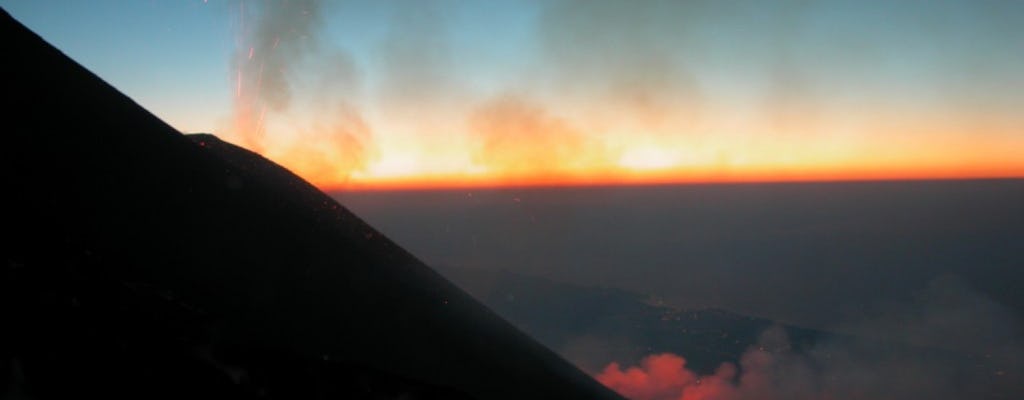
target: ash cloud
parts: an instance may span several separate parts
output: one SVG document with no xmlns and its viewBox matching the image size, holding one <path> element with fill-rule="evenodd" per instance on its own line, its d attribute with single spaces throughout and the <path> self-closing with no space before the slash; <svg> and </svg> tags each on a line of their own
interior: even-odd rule
<svg viewBox="0 0 1024 400">
<path fill-rule="evenodd" d="M 597 105 L 628 119 L 633 125 L 654 126 L 669 122 L 678 123 L 687 121 L 670 120 L 681 114 L 684 119 L 694 119 L 699 111 L 702 95 L 695 76 L 688 66 L 688 57 L 699 57 L 696 50 L 680 57 L 678 47 L 689 47 L 688 23 L 701 7 L 687 2 L 568 1 L 551 2 L 542 12 L 538 27 L 540 57 L 549 68 L 547 85 L 581 103 L 587 108 Z"/>
<path fill-rule="evenodd" d="M 350 172 L 364 166 L 373 149 L 371 141 L 372 129 L 354 100 L 363 85 L 356 63 L 351 55 L 323 40 L 326 4 L 318 0 L 291 0 L 262 2 L 242 1 L 238 2 L 238 39 L 232 65 L 235 84 L 234 129 L 244 146 L 262 153 L 271 149 L 293 161 L 288 164 L 304 175 L 332 183 L 345 180 Z M 304 93 L 297 99 L 295 92 Z"/>
<path fill-rule="evenodd" d="M 251 95 L 277 112 L 288 108 L 291 98 L 291 85 L 289 81 L 289 75 L 294 67 L 315 48 L 316 35 L 322 24 L 320 5 L 317 0 L 294 0 L 279 2 L 268 2 L 250 7 L 261 7 L 252 11 L 255 16 L 254 27 L 248 28 L 243 26 L 243 30 L 251 29 L 243 43 L 249 43 L 249 48 L 241 47 L 236 57 L 237 67 L 244 69 L 243 76 L 252 87 L 242 87 L 255 92 Z"/>
<path fill-rule="evenodd" d="M 285 112 L 290 106 L 294 81 L 295 67 L 313 50 L 315 34 L 321 26 L 320 3 L 314 0 L 295 0 L 297 1 L 256 3 L 242 1 L 238 3 L 239 43 L 232 61 L 236 81 L 235 107 L 236 128 L 247 146 L 262 151 L 266 112 Z"/>
<path fill-rule="evenodd" d="M 819 151 L 896 158 L 908 151 L 915 131 L 935 130 L 943 135 L 960 135 L 985 123 L 1005 134 L 1015 121 L 1005 109 L 1015 100 L 1008 87 L 963 87 L 976 70 L 1005 75 L 996 51 L 981 51 L 993 37 L 1013 37 L 1014 8 L 992 3 L 959 11 L 939 7 L 922 12 L 910 6 L 874 7 L 786 0 L 767 6 L 762 2 L 574 0 L 528 2 L 512 7 L 528 15 L 508 19 L 509 26 L 479 26 L 507 21 L 488 14 L 493 9 L 443 1 L 323 2 L 312 0 L 269 1 L 237 0 L 239 36 L 230 74 L 236 99 L 233 111 L 235 132 L 244 146 L 257 150 L 301 152 L 313 145 L 287 137 L 295 127 L 295 115 L 327 98 L 328 108 L 359 115 L 365 130 L 352 125 L 330 131 L 365 132 L 331 142 L 332 134 L 311 134 L 334 148 L 359 143 L 347 156 L 358 169 L 376 156 L 374 142 L 389 150 L 394 142 L 410 148 L 443 147 L 465 152 L 464 144 L 480 140 L 472 122 L 508 92 L 574 130 L 574 135 L 599 144 L 606 168 L 615 169 L 629 147 L 671 147 L 678 160 L 729 170 L 732 163 L 780 163 Z M 361 66 L 366 74 L 355 74 L 353 88 L 345 79 L 321 81 L 313 77 L 333 74 L 335 53 L 344 53 L 348 67 Z M 453 173 L 484 153 L 452 155 L 445 161 L 421 157 Z M 993 21 L 978 32 L 966 32 L 957 25 L 972 26 L 980 19 Z M 888 147 L 874 142 L 890 130 L 895 136 Z M 907 74 L 925 61 L 933 73 Z M 571 169 L 575 159 L 551 164 L 557 169 Z M 766 155 L 750 149 L 764 145 L 778 147 Z M 307 115 L 299 125 L 323 125 Z M 964 112 L 927 112 L 947 108 Z M 984 96 L 985 102 L 961 104 Z M 335 35 L 324 38 L 328 27 Z"/>
<path fill-rule="evenodd" d="M 714 374 L 701 375 L 687 368 L 685 357 L 667 353 L 647 356 L 636 366 L 624 367 L 614 361 L 595 376 L 602 383 L 633 400 L 757 400 L 954 399 L 1019 398 L 1024 395 L 1024 384 L 1020 384 L 1024 368 L 1020 360 L 1024 350 L 1019 321 L 1010 311 L 952 277 L 942 277 L 934 281 L 910 303 L 895 306 L 876 321 L 864 321 L 858 329 L 870 333 L 870 339 L 831 339 L 802 350 L 793 349 L 783 328 L 772 328 L 762 334 L 758 343 L 747 350 L 737 364 L 723 363 Z"/>
<path fill-rule="evenodd" d="M 926 63 L 946 76 L 964 77 L 982 68 L 996 74 L 1006 62 L 984 48 L 993 44 L 986 37 L 1005 38 L 1019 36 L 1005 31 L 1009 21 L 1020 16 L 1019 7 L 1002 2 L 982 2 L 971 8 L 955 2 L 926 10 L 885 4 L 828 3 L 788 0 L 773 2 L 771 6 L 755 1 L 681 1 L 564 0 L 544 3 L 537 29 L 542 84 L 532 88 L 575 101 L 572 120 L 583 125 L 589 116 L 611 111 L 617 114 L 617 126 L 595 125 L 596 129 L 644 128 L 700 136 L 706 131 L 740 129 L 777 139 L 830 138 L 838 132 L 878 130 L 883 119 L 904 120 L 919 125 L 914 106 L 902 103 L 924 90 L 943 94 L 920 99 L 917 103 L 952 110 L 977 109 L 966 100 L 981 97 L 1005 105 L 1005 89 L 989 88 L 985 96 L 962 94 L 978 90 L 960 84 L 978 79 L 949 80 L 930 74 L 907 76 L 904 69 L 920 69 L 909 60 Z M 952 111 L 947 117 L 976 127 L 979 118 Z M 964 45 L 964 40 L 977 40 L 978 46 Z M 985 28 L 968 32 L 973 23 Z"/>
<path fill-rule="evenodd" d="M 558 174 L 602 162 L 602 150 L 587 135 L 563 119 L 549 113 L 547 109 L 521 96 L 502 95 L 480 104 L 470 115 L 468 123 L 474 151 L 473 161 L 488 167 L 515 175 L 541 172 Z"/>
<path fill-rule="evenodd" d="M 721 126 L 720 113 L 726 113 L 734 119 L 765 120 L 774 132 L 816 128 L 807 125 L 829 106 L 820 92 L 834 77 L 828 72 L 810 70 L 806 67 L 809 55 L 798 51 L 798 43 L 806 42 L 816 5 L 801 1 L 783 1 L 766 8 L 762 2 L 668 1 L 635 2 L 616 0 L 563 0 L 548 4 L 542 13 L 538 27 L 540 58 L 549 69 L 540 75 L 547 77 L 546 85 L 582 104 L 586 112 L 614 112 L 620 120 L 617 126 L 598 126 L 605 129 L 640 128 L 673 132 Z M 729 85 L 741 85 L 756 98 L 738 108 Z M 848 65 L 866 68 L 865 62 L 854 55 L 828 51 L 830 59 L 849 59 Z M 731 76 L 729 83 L 721 80 L 727 75 Z"/>
<path fill-rule="evenodd" d="M 388 34 L 380 41 L 376 60 L 378 69 L 382 76 L 376 88 L 384 106 L 384 110 L 389 116 L 418 124 L 426 123 L 436 129 L 443 121 L 436 121 L 442 117 L 449 117 L 445 113 L 447 107 L 455 106 L 457 101 L 466 101 L 460 95 L 464 90 L 450 40 L 449 19 L 439 1 L 419 1 L 414 3 L 402 4 L 395 9 L 390 17 Z"/>
</svg>

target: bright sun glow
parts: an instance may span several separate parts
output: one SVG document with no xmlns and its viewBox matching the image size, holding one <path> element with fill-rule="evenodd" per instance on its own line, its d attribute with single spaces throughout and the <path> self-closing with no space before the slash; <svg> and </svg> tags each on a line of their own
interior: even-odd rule
<svg viewBox="0 0 1024 400">
<path fill-rule="evenodd" d="M 660 170 L 672 168 L 679 164 L 679 157 L 668 149 L 648 147 L 626 150 L 619 159 L 617 164 L 624 168 L 637 171 Z"/>
</svg>

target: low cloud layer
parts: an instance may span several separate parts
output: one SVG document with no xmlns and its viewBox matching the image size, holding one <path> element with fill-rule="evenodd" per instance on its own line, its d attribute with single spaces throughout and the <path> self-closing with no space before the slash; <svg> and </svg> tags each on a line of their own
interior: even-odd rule
<svg viewBox="0 0 1024 400">
<path fill-rule="evenodd" d="M 1019 398 L 1024 395 L 1024 366 L 1020 361 L 1024 351 L 1019 322 L 1009 311 L 974 291 L 952 276 L 936 280 L 911 303 L 893 307 L 876 321 L 863 321 L 857 331 L 871 335 L 857 340 L 847 338 L 826 340 L 807 349 L 795 351 L 782 328 L 772 328 L 762 334 L 759 342 L 744 353 L 737 364 L 723 363 L 714 374 L 701 375 L 689 369 L 683 356 L 665 353 L 647 356 L 636 366 L 625 367 L 613 362 L 595 376 L 601 382 L 632 400 L 767 400 L 948 399 Z"/>
</svg>

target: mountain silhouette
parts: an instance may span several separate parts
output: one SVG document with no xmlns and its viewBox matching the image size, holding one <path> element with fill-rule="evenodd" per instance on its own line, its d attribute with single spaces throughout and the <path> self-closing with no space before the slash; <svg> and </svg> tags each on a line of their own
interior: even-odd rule
<svg viewBox="0 0 1024 400">
<path fill-rule="evenodd" d="M 621 398 L 497 316 L 312 185 L 262 157 L 207 135 L 185 137 L 60 52 L 3 12 L 0 33 L 8 50 L 3 63 L 3 146 L 5 258 L 0 289 L 4 319 L 0 349 L 0 392 L 11 398 L 103 397 L 108 398 L 346 398 L 615 399 Z"/>
</svg>

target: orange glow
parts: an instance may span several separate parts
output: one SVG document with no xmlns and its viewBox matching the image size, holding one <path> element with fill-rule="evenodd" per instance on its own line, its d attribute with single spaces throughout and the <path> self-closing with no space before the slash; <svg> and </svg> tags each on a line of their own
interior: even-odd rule
<svg viewBox="0 0 1024 400">
<path fill-rule="evenodd" d="M 620 167 L 637 172 L 672 169 L 680 163 L 670 150 L 656 147 L 644 147 L 642 148 L 637 148 L 624 152 L 618 161 Z"/>
<path fill-rule="evenodd" d="M 332 184 L 313 183 L 324 190 L 346 190 L 369 191 L 446 189 L 467 188 L 534 187 L 569 186 L 612 186 L 728 183 L 805 182 L 908 180 L 946 180 L 971 179 L 1024 178 L 1024 169 L 1020 169 L 1015 173 L 1002 173 L 1003 169 L 981 169 L 975 170 L 954 170 L 943 173 L 931 170 L 885 171 L 782 171 L 744 174 L 684 174 L 658 174 L 608 173 L 585 176 L 538 176 L 470 177 L 458 175 L 434 175 L 371 180 L 355 180 Z"/>
<path fill-rule="evenodd" d="M 570 7 L 542 7 L 536 26 L 481 48 L 457 38 L 455 27 L 376 21 L 393 25 L 382 38 L 373 33 L 351 43 L 326 26 L 330 12 L 316 3 L 270 2 L 253 10 L 239 3 L 231 80 L 233 108 L 226 137 L 275 161 L 322 188 L 334 190 L 371 190 L 522 186 L 671 184 L 684 183 L 999 178 L 1024 177 L 1024 114 L 1019 112 L 1021 80 L 1006 55 L 1006 31 L 989 31 L 992 46 L 969 46 L 958 28 L 949 31 L 949 51 L 937 51 L 934 27 L 907 25 L 905 40 L 923 39 L 918 54 L 905 54 L 908 43 L 887 40 L 874 29 L 857 33 L 819 23 L 808 23 L 800 29 L 825 29 L 808 41 L 793 40 L 790 18 L 736 46 L 720 46 L 720 35 L 704 35 L 705 22 L 686 29 L 674 19 L 662 19 L 663 5 L 580 13 Z M 756 13 L 711 7 L 725 17 L 722 22 L 750 35 L 772 21 Z M 756 26 L 747 26 L 743 15 L 759 15 Z M 794 13 L 817 18 L 829 13 Z M 860 41 L 855 52 L 842 50 Z M 685 7 L 678 15 L 697 15 Z"/>
<path fill-rule="evenodd" d="M 745 146 L 707 143 L 702 147 L 673 142 L 666 137 L 661 146 L 651 140 L 638 141 L 637 145 L 609 146 L 580 146 L 571 150 L 590 154 L 553 154 L 550 149 L 519 145 L 504 154 L 499 147 L 489 160 L 468 146 L 455 145 L 418 148 L 379 142 L 375 155 L 357 165 L 330 157 L 342 157 L 319 151 L 312 158 L 310 151 L 269 152 L 265 155 L 289 168 L 321 188 L 331 190 L 387 190 L 476 187 L 615 185 L 763 182 L 1006 178 L 1024 177 L 1024 147 L 1009 140 L 975 141 L 965 136 L 927 144 L 890 142 L 887 147 L 860 142 L 850 144 L 756 141 Z M 559 162 L 565 156 L 570 162 Z"/>
<path fill-rule="evenodd" d="M 585 113 L 566 105 L 559 108 L 517 96 L 502 96 L 421 116 L 403 115 L 405 119 L 367 118 L 356 108 L 347 104 L 320 112 L 267 113 L 266 102 L 238 102 L 234 132 L 246 146 L 287 167 L 319 187 L 330 190 L 389 190 L 473 187 L 677 184 L 682 183 L 1016 178 L 1024 177 L 1024 137 L 1019 133 L 1024 120 L 1016 116 L 992 116 L 979 111 L 963 111 L 958 114 L 894 109 L 874 112 L 821 111 L 810 117 L 788 116 L 783 125 L 770 113 L 735 113 L 731 107 L 702 108 L 700 117 L 686 121 L 687 114 L 661 113 L 658 118 L 641 118 L 635 113 L 624 115 L 597 103 Z"/>
</svg>

